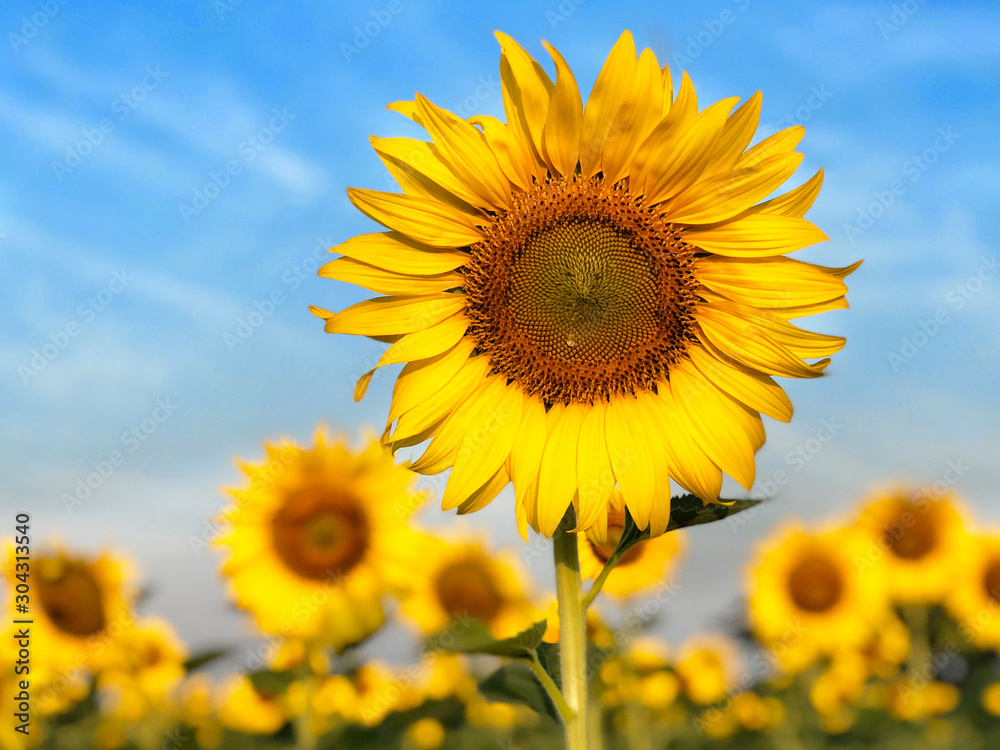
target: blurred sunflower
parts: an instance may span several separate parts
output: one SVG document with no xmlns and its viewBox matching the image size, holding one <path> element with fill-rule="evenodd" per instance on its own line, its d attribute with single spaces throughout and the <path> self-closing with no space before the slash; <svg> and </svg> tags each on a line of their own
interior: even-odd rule
<svg viewBox="0 0 1000 750">
<path fill-rule="evenodd" d="M 675 666 L 675 671 L 681 682 L 684 692 L 691 701 L 700 705 L 715 703 L 726 697 L 728 688 L 734 677 L 738 656 L 735 644 L 726 637 L 714 635 L 704 635 L 691 638 L 680 647 Z"/>
<path fill-rule="evenodd" d="M 365 639 L 384 623 L 382 596 L 392 585 L 400 554 L 410 545 L 412 536 L 404 521 L 421 502 L 413 487 L 417 475 L 395 464 L 390 454 L 374 441 L 358 454 L 350 452 L 343 442 L 331 442 L 318 431 L 314 448 L 304 449 L 290 445 L 266 445 L 266 463 L 241 466 L 252 484 L 247 488 L 230 490 L 235 502 L 220 515 L 220 524 L 230 520 L 232 526 L 213 543 L 231 551 L 221 570 L 229 578 L 238 604 L 253 613 L 261 630 L 324 644 L 340 651 Z"/>
<path fill-rule="evenodd" d="M 978 647 L 1000 650 L 1000 532 L 992 535 L 970 536 L 963 549 L 963 569 L 961 574 L 954 577 L 946 602 L 947 608 L 960 627 L 960 632 Z"/>
<path fill-rule="evenodd" d="M 628 550 L 609 574 L 601 590 L 619 598 L 623 598 L 670 579 L 683 550 L 683 539 L 679 533 L 673 532 L 641 542 Z M 582 579 L 594 579 L 598 577 L 620 541 L 625 525 L 625 510 L 620 491 L 614 490 L 611 496 L 609 513 L 604 523 L 595 524 L 581 540 L 579 546 L 579 564 Z"/>
<path fill-rule="evenodd" d="M 319 273 L 384 294 L 336 314 L 314 307 L 327 332 L 364 335 L 393 343 L 375 366 L 407 362 L 396 383 L 383 440 L 395 449 L 434 438 L 413 469 L 430 475 L 452 468 L 441 505 L 465 514 L 483 507 L 513 480 L 519 527 L 551 536 L 570 505 L 575 506 L 578 530 L 587 529 L 605 516 L 616 483 L 637 525 L 657 536 L 668 527 L 671 478 L 707 502 L 717 502 L 724 471 L 749 489 L 754 479 L 754 453 L 765 440 L 760 412 L 787 422 L 793 407 L 771 376 L 817 378 L 845 339 L 807 332 L 788 321 L 846 305 L 844 278 L 857 267 L 823 268 L 783 256 L 827 237 L 803 216 L 817 196 L 823 173 L 784 195 L 759 203 L 790 178 L 804 157 L 793 151 L 805 132 L 800 125 L 782 131 L 747 149 L 757 127 L 761 103 L 759 92 L 734 112 L 735 97 L 700 110 L 691 80 L 684 74 L 675 99 L 672 75 L 647 48 L 639 57 L 627 30 L 613 48 L 584 107 L 574 76 L 561 55 L 546 43 L 557 72 L 555 84 L 536 61 L 510 38 L 498 32 L 506 124 L 486 115 L 463 120 L 422 97 L 389 105 L 428 130 L 430 141 L 373 138 L 373 145 L 404 193 L 349 189 L 349 198 L 360 210 L 391 231 L 355 237 L 333 250 L 343 254 Z M 362 398 L 374 370 L 360 378 L 354 397 Z"/>
<path fill-rule="evenodd" d="M 223 726 L 241 733 L 269 735 L 278 731 L 289 719 L 289 714 L 281 695 L 274 695 L 258 690 L 249 677 L 244 674 L 231 677 L 220 686 L 218 715 Z"/>
<path fill-rule="evenodd" d="M 879 495 L 862 508 L 856 525 L 867 535 L 867 548 L 859 559 L 865 569 L 884 568 L 887 587 L 893 599 L 901 604 L 917 604 L 939 602 L 952 590 L 958 579 L 967 573 L 956 564 L 963 556 L 963 549 L 968 539 L 957 504 L 950 496 L 936 496 L 898 491 Z"/>
<path fill-rule="evenodd" d="M 760 544 L 748 571 L 749 611 L 750 624 L 755 635 L 786 671 L 796 672 L 806 667 L 821 654 L 831 654 L 843 648 L 859 649 L 870 640 L 878 626 L 889 617 L 880 570 L 859 571 L 856 562 L 865 550 L 863 537 L 851 528 L 812 534 L 794 523 L 785 526 Z"/>
<path fill-rule="evenodd" d="M 89 675 L 120 662 L 122 657 L 121 636 L 131 624 L 135 593 L 132 584 L 132 565 L 125 558 L 107 551 L 93 558 L 70 553 L 59 544 L 32 557 L 30 574 L 31 602 L 32 681 L 34 685 L 35 708 L 43 714 L 60 712 L 87 693 Z M 8 612 L 13 612 L 17 570 L 13 546 L 8 545 L 3 573 L 9 583 Z M 48 683 L 58 681 L 61 687 L 48 687 Z"/>
<path fill-rule="evenodd" d="M 444 631 L 453 622 L 471 619 L 482 622 L 496 638 L 512 637 L 527 628 L 535 621 L 535 613 L 527 598 L 522 583 L 529 579 L 515 556 L 508 551 L 493 553 L 481 541 L 461 541 L 452 543 L 437 537 L 425 536 L 421 542 L 411 546 L 412 564 L 409 591 L 403 600 L 401 611 L 427 636 Z"/>
</svg>

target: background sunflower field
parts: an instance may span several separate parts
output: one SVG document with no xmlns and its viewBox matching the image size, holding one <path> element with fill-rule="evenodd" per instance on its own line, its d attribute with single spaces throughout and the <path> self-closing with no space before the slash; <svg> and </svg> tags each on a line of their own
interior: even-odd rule
<svg viewBox="0 0 1000 750">
<path fill-rule="evenodd" d="M 493 29 L 502 29 L 542 61 L 542 38 L 560 48 L 585 93 L 624 28 L 679 76 L 686 70 L 706 102 L 764 91 L 758 140 L 796 124 L 806 127 L 800 181 L 823 167 L 826 182 L 808 216 L 831 240 L 802 252 L 805 260 L 843 266 L 866 258 L 850 279 L 850 309 L 824 313 L 811 327 L 849 342 L 817 382 L 783 382 L 797 409 L 790 425 L 770 423 L 749 493 L 727 479 L 722 495 L 764 501 L 736 516 L 638 544 L 611 575 L 587 622 L 592 729 L 606 748 L 725 747 L 995 747 L 1000 740 L 1000 517 L 997 504 L 998 229 L 995 224 L 1000 13 L 986 2 L 762 3 L 752 0 L 663 4 L 586 0 L 468 5 L 398 0 L 352 3 L 185 0 L 137 3 L 19 0 L 0 7 L 0 149 L 0 267 L 4 275 L 0 434 L 0 596 L 0 748 L 372 747 L 559 748 L 562 734 L 529 666 L 504 670 L 483 643 L 520 636 L 543 661 L 558 636 L 549 539 L 518 536 L 509 487 L 488 507 L 462 520 L 438 510 L 447 476 L 421 477 L 387 464 L 372 442 L 392 393 L 393 376 L 377 371 L 364 402 L 353 401 L 354 382 L 373 367 L 386 346 L 360 337 L 325 336 L 307 304 L 341 309 L 369 296 L 357 287 L 316 277 L 332 246 L 377 227 L 348 204 L 345 187 L 396 189 L 367 138 L 418 135 L 414 126 L 384 105 L 422 93 L 461 116 L 504 114 Z M 363 486 L 371 501 L 318 517 L 315 487 Z M 31 563 L 31 643 L 21 645 L 17 598 L 25 553 Z M 31 652 L 30 736 L 17 731 L 21 649 Z M 595 577 L 611 548 L 581 543 L 583 576 Z M 333 565 L 351 569 L 342 580 L 317 574 Z"/>
</svg>

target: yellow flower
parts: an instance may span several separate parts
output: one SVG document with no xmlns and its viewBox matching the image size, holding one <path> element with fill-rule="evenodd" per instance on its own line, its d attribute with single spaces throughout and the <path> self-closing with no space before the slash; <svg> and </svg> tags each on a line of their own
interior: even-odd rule
<svg viewBox="0 0 1000 750">
<path fill-rule="evenodd" d="M 431 718 L 425 718 L 417 721 L 408 727 L 406 734 L 407 739 L 412 746 L 418 750 L 435 750 L 443 744 L 445 739 L 445 730 L 443 726 L 438 720 Z"/>
<path fill-rule="evenodd" d="M 515 556 L 509 552 L 491 553 L 483 542 L 475 541 L 449 542 L 441 538 L 427 536 L 411 547 L 412 563 L 411 589 L 402 602 L 402 612 L 427 636 L 443 632 L 453 623 L 458 627 L 468 627 L 468 620 L 481 621 L 497 639 L 510 637 L 531 626 L 535 620 L 534 611 L 527 600 L 521 583 L 528 579 Z"/>
<path fill-rule="evenodd" d="M 581 531 L 601 521 L 617 484 L 637 525 L 657 536 L 668 527 L 671 478 L 709 503 L 717 501 L 724 471 L 749 489 L 754 479 L 754 454 L 765 438 L 760 412 L 787 422 L 793 408 L 771 376 L 819 377 L 844 338 L 810 333 L 789 320 L 846 305 L 844 278 L 857 267 L 825 268 L 784 257 L 827 236 L 803 217 L 818 193 L 822 172 L 795 190 L 759 204 L 792 176 L 803 157 L 794 150 L 805 133 L 800 125 L 781 131 L 748 149 L 759 120 L 761 97 L 756 93 L 735 112 L 736 97 L 699 110 L 692 81 L 684 74 L 678 86 L 648 48 L 638 57 L 628 31 L 615 44 L 585 107 L 573 74 L 561 55 L 548 45 L 557 73 L 556 82 L 511 38 L 498 32 L 506 124 L 486 115 L 463 120 L 423 98 L 389 105 L 428 130 L 430 141 L 374 137 L 373 145 L 404 193 L 349 189 L 349 198 L 360 210 L 391 231 L 355 237 L 334 249 L 344 256 L 321 268 L 321 276 L 358 284 L 382 295 L 336 314 L 314 307 L 329 333 L 359 334 L 393 342 L 375 367 L 406 361 L 395 387 L 384 440 L 395 449 L 434 438 L 413 469 L 431 475 L 451 468 L 442 507 L 464 513 L 481 509 L 512 480 L 519 527 L 551 536 L 571 504 Z M 374 370 L 360 379 L 354 395 L 361 399 Z"/>
<path fill-rule="evenodd" d="M 945 714 L 951 711 L 957 706 L 961 696 L 959 689 L 955 685 L 939 682 L 931 682 L 918 684 L 900 680 L 891 687 L 887 711 L 895 718 L 915 722 L 922 721 L 928 718 Z"/>
<path fill-rule="evenodd" d="M 266 446 L 267 462 L 242 467 L 251 483 L 248 488 L 231 490 L 235 503 L 221 514 L 232 526 L 214 543 L 228 548 L 231 554 L 221 570 L 230 580 L 238 604 L 253 613 L 262 631 L 328 644 L 338 651 L 364 640 L 384 623 L 382 598 L 398 574 L 402 554 L 411 543 L 412 534 L 404 522 L 421 500 L 413 490 L 416 475 L 395 463 L 376 441 L 356 455 L 340 441 L 331 443 L 318 431 L 314 448 L 304 449 L 288 444 Z"/>
<path fill-rule="evenodd" d="M 981 694 L 981 702 L 986 711 L 995 716 L 1000 717 L 1000 682 L 996 682 L 986 687 Z"/>
<path fill-rule="evenodd" d="M 280 696 L 262 694 L 254 686 L 251 680 L 245 674 L 228 678 L 220 688 L 220 697 L 219 718 L 223 725 L 230 729 L 244 733 L 270 735 L 278 731 L 288 720 L 288 714 Z"/>
<path fill-rule="evenodd" d="M 686 694 L 694 703 L 704 705 L 718 702 L 726 697 L 737 659 L 735 644 L 721 636 L 708 635 L 690 638 L 679 650 L 675 669 Z"/>
<path fill-rule="evenodd" d="M 774 659 L 788 672 L 798 672 L 823 654 L 831 654 L 842 648 L 861 648 L 872 636 L 876 627 L 889 616 L 879 569 L 859 572 L 856 562 L 864 552 L 863 538 L 850 528 L 818 533 L 809 532 L 795 522 L 782 528 L 759 545 L 756 557 L 748 570 L 749 615 L 753 632 Z"/>
<path fill-rule="evenodd" d="M 980 648 L 990 648 L 1000 651 L 1000 533 L 969 538 L 963 548 L 961 574 L 953 576 L 946 602 L 949 611 L 958 624 L 960 634 Z"/>
<path fill-rule="evenodd" d="M 890 595 L 902 604 L 921 604 L 941 601 L 965 573 L 955 563 L 963 557 L 962 548 L 968 542 L 957 503 L 949 496 L 895 492 L 878 496 L 863 508 L 856 525 L 868 535 L 867 547 L 861 560 L 863 570 L 883 566 Z"/>
<path fill-rule="evenodd" d="M 601 590 L 615 597 L 624 598 L 669 580 L 683 549 L 683 540 L 678 531 L 641 542 L 628 550 L 609 574 Z M 625 525 L 624 505 L 619 490 L 614 490 L 611 497 L 610 511 L 605 522 L 591 527 L 586 536 L 581 536 L 578 544 L 581 578 L 586 579 L 596 579 L 617 546 Z"/>
<path fill-rule="evenodd" d="M 30 639 L 34 709 L 42 715 L 61 712 L 86 695 L 90 675 L 119 662 L 121 657 L 120 639 L 131 623 L 134 592 L 131 582 L 131 565 L 126 559 L 107 551 L 93 558 L 69 553 L 60 545 L 32 556 L 30 563 L 30 599 L 28 615 L 32 620 Z M 7 543 L 3 574 L 9 583 L 6 621 L 25 617 L 15 611 L 18 576 L 15 546 Z"/>
</svg>

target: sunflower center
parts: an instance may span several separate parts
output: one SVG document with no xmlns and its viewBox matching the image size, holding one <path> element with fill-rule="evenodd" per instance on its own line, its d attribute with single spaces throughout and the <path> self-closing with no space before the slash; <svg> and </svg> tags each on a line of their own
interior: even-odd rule
<svg viewBox="0 0 1000 750">
<path fill-rule="evenodd" d="M 312 580 L 324 580 L 347 573 L 364 558 L 369 542 L 369 530 L 366 517 L 355 499 L 331 490 L 311 490 L 292 495 L 272 519 L 272 529 L 275 551 L 284 563 L 299 576 Z"/>
<path fill-rule="evenodd" d="M 933 524 L 926 514 L 917 515 L 908 514 L 915 520 L 909 524 L 899 523 L 887 528 L 883 535 L 883 541 L 888 545 L 895 556 L 907 560 L 916 560 L 924 557 L 934 549 L 937 543 L 938 534 Z"/>
<path fill-rule="evenodd" d="M 464 560 L 449 565 L 440 571 L 434 583 L 435 593 L 443 609 L 452 617 L 470 617 L 488 625 L 497 616 L 504 604 L 504 599 L 491 575 L 476 561 Z"/>
<path fill-rule="evenodd" d="M 803 610 L 811 612 L 823 612 L 832 608 L 842 597 L 844 585 L 842 577 L 836 566 L 825 558 L 813 557 L 802 560 L 792 571 L 788 580 L 789 593 L 796 606 Z"/>
<path fill-rule="evenodd" d="M 43 565 L 38 568 L 39 572 L 35 583 L 41 605 L 52 622 L 62 632 L 77 636 L 89 636 L 99 632 L 106 626 L 103 605 L 103 596 L 100 586 L 84 563 L 67 562 L 51 565 Z"/>
<path fill-rule="evenodd" d="M 1000 559 L 994 559 L 987 568 L 983 579 L 984 587 L 988 596 L 1000 603 Z"/>
<path fill-rule="evenodd" d="M 549 403 L 589 402 L 654 386 L 682 356 L 692 338 L 691 323 L 698 287 L 693 274 L 693 249 L 682 241 L 676 229 L 619 187 L 607 186 L 601 179 L 553 179 L 515 197 L 513 208 L 497 217 L 483 241 L 472 247 L 464 285 L 471 333 L 496 370 Z"/>
</svg>

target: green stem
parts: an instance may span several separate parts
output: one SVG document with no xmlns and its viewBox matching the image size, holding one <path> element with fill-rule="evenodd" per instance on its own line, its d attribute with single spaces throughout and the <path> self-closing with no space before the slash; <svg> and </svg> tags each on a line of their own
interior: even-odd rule
<svg viewBox="0 0 1000 750">
<path fill-rule="evenodd" d="M 542 685 L 553 702 L 560 717 L 565 724 L 572 720 L 575 716 L 574 710 L 570 708 L 558 687 L 551 677 L 545 670 L 536 656 L 535 656 L 527 662 L 529 666 Z"/>
<path fill-rule="evenodd" d="M 608 576 L 618 562 L 619 555 L 614 554 L 606 563 L 588 591 L 582 598 L 582 605 L 585 612 L 600 592 Z"/>
<path fill-rule="evenodd" d="M 917 604 L 904 608 L 904 617 L 911 634 L 911 646 L 907 664 L 909 675 L 911 681 L 921 678 L 929 680 L 928 668 L 931 660 L 928 607 Z"/>
<path fill-rule="evenodd" d="M 553 536 L 560 631 L 560 664 L 562 680 L 562 692 L 566 702 L 574 714 L 569 720 L 564 720 L 567 750 L 587 750 L 587 698 L 585 640 L 585 610 L 583 602 L 576 534 L 569 531 L 575 522 L 571 515 L 566 515 Z"/>
<path fill-rule="evenodd" d="M 313 727 L 313 703 L 315 684 L 315 676 L 312 671 L 311 662 L 312 646 L 306 648 L 306 655 L 300 668 L 305 688 L 305 706 L 302 712 L 295 717 L 294 722 L 296 745 L 296 750 L 314 750 L 317 745 L 317 739 Z"/>
</svg>

